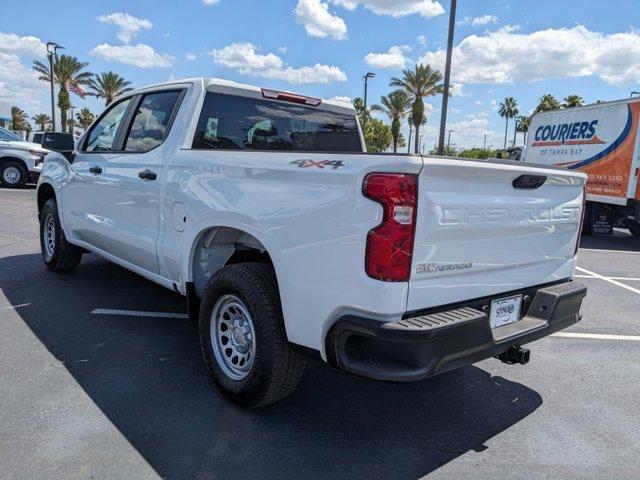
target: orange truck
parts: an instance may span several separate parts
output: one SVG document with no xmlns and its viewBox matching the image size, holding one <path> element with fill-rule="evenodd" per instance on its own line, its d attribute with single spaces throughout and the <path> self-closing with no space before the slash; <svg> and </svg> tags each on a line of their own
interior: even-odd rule
<svg viewBox="0 0 640 480">
<path fill-rule="evenodd" d="M 528 138 L 523 160 L 532 163 L 561 166 L 588 174 L 587 193 L 587 209 L 585 214 L 584 233 L 609 233 L 612 227 L 628 228 L 634 236 L 640 237 L 640 186 L 638 179 L 640 160 L 638 127 L 640 116 L 640 97 L 540 113 L 533 116 L 528 131 Z"/>
</svg>

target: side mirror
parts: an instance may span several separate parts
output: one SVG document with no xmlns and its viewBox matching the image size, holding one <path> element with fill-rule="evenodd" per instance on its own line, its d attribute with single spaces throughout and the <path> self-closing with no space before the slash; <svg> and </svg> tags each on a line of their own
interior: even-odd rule
<svg viewBox="0 0 640 480">
<path fill-rule="evenodd" d="M 71 164 L 75 158 L 74 146 L 75 148 L 73 135 L 69 133 L 55 132 L 45 132 L 43 136 L 41 144 L 43 148 L 61 153 Z"/>
</svg>

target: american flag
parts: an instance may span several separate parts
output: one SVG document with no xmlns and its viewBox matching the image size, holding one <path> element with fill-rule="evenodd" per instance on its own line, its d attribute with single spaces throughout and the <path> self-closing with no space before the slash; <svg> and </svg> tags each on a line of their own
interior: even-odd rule
<svg viewBox="0 0 640 480">
<path fill-rule="evenodd" d="M 74 93 L 78 96 L 83 99 L 85 99 L 86 94 L 79 86 L 73 85 L 69 85 L 67 89 Z"/>
</svg>

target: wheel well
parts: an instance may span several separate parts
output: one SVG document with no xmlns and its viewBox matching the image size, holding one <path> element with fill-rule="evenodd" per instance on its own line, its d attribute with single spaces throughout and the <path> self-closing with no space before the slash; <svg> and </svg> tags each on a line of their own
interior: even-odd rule
<svg viewBox="0 0 640 480">
<path fill-rule="evenodd" d="M 23 159 L 22 159 L 18 157 L 6 156 L 2 156 L 4 157 L 0 157 L 0 167 L 6 163 L 11 162 L 17 162 L 23 165 L 23 167 L 28 171 L 27 166 Z"/>
<path fill-rule="evenodd" d="M 47 200 L 51 198 L 55 198 L 55 192 L 53 188 L 50 184 L 44 183 L 38 188 L 37 194 L 37 199 L 38 215 L 40 215 L 43 207 Z"/>
<path fill-rule="evenodd" d="M 207 283 L 213 274 L 224 266 L 244 262 L 258 262 L 273 265 L 270 255 L 262 243 L 251 235 L 240 230 L 228 227 L 213 227 L 201 233 L 197 240 L 193 255 L 192 268 L 192 276 L 196 295 L 201 298 Z"/>
</svg>

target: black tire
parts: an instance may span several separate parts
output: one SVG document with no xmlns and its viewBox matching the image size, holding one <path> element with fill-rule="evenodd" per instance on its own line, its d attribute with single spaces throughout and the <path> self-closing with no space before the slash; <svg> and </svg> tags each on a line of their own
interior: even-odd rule
<svg viewBox="0 0 640 480">
<path fill-rule="evenodd" d="M 40 234 L 41 250 L 44 262 L 50 270 L 57 272 L 69 272 L 75 269 L 81 261 L 82 253 L 81 249 L 67 242 L 59 220 L 57 205 L 55 198 L 50 198 L 44 205 L 40 217 Z M 49 233 L 52 228 L 53 232 Z"/>
<path fill-rule="evenodd" d="M 23 163 L 16 161 L 10 161 L 0 165 L 0 182 L 4 188 L 19 188 L 25 186 L 28 180 L 28 172 Z"/>
<path fill-rule="evenodd" d="M 632 233 L 634 237 L 639 238 L 640 238 L 640 223 L 629 223 L 628 227 L 629 227 L 630 232 Z"/>
<path fill-rule="evenodd" d="M 207 284 L 201 303 L 199 318 L 200 343 L 206 366 L 217 388 L 231 401 L 237 405 L 247 408 L 261 407 L 278 401 L 290 395 L 301 380 L 306 362 L 304 357 L 291 350 L 285 331 L 275 274 L 271 266 L 260 263 L 240 263 L 224 267 L 214 274 Z M 215 343 L 211 330 L 213 309 L 219 305 L 219 301 L 230 297 L 239 299 L 248 312 L 255 332 L 255 353 L 252 364 L 245 377 L 240 379 L 232 378 L 216 358 Z M 217 355 L 223 355 L 219 349 Z"/>
</svg>

